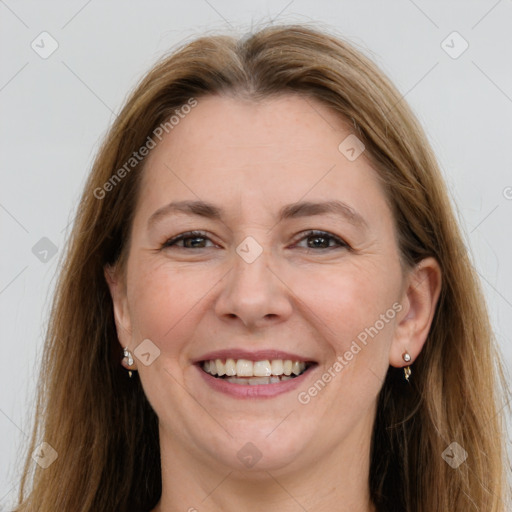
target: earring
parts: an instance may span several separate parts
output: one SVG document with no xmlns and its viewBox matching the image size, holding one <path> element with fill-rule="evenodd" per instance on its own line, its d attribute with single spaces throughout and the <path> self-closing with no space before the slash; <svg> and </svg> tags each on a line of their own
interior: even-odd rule
<svg viewBox="0 0 512 512">
<path fill-rule="evenodd" d="M 404 368 L 404 374 L 405 378 L 409 383 L 409 376 L 410 378 L 412 372 L 410 367 L 409 365 L 405 367 Z M 402 356 L 403 360 L 408 363 L 409 362 L 411 361 L 411 357 L 409 353 L 407 351 L 402 354 Z"/>
<path fill-rule="evenodd" d="M 128 347 L 125 347 L 123 351 L 123 354 L 126 359 L 127 357 L 127 362 L 129 366 L 132 366 L 134 362 L 130 350 L 129 352 Z M 133 377 L 132 376 L 132 372 L 133 371 L 129 370 L 128 371 L 129 378 Z"/>
</svg>

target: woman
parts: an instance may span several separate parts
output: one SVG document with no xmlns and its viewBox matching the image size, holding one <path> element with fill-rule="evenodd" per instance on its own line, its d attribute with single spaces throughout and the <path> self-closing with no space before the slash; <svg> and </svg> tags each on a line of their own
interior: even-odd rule
<svg viewBox="0 0 512 512">
<path fill-rule="evenodd" d="M 372 63 L 344 40 L 298 25 L 269 27 L 240 40 L 225 36 L 205 36 L 181 47 L 154 67 L 134 91 L 110 131 L 94 165 L 81 200 L 56 296 L 47 338 L 35 429 L 25 467 L 17 511 L 295 511 L 506 511 L 507 503 L 504 442 L 497 385 L 504 382 L 482 293 L 450 205 L 442 176 L 423 132 L 400 94 Z M 30 491 L 25 492 L 33 462 L 39 457 Z M 32 455 L 43 440 L 46 451 Z M 49 447 L 56 452 L 49 464 Z"/>
</svg>

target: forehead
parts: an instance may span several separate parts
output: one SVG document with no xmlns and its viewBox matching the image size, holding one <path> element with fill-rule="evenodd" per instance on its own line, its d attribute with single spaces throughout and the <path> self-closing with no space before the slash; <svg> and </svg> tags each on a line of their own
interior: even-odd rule
<svg viewBox="0 0 512 512">
<path fill-rule="evenodd" d="M 181 119 L 159 146 L 161 150 L 171 149 L 180 154 L 193 147 L 201 152 L 187 155 L 191 157 L 200 157 L 207 152 L 215 153 L 218 158 L 220 151 L 244 161 L 251 162 L 251 154 L 272 160 L 284 155 L 291 159 L 290 150 L 297 154 L 327 151 L 337 154 L 340 136 L 349 134 L 348 125 L 345 120 L 317 100 L 296 94 L 284 94 L 258 101 L 227 96 L 208 96 L 198 99 L 198 105 Z"/>
<path fill-rule="evenodd" d="M 368 215 L 377 208 L 386 208 L 385 197 L 375 172 L 363 154 L 352 162 L 338 147 L 351 134 L 349 125 L 337 114 L 317 100 L 293 94 L 288 94 L 266 99 L 258 102 L 225 96 L 210 96 L 198 99 L 198 105 L 181 119 L 149 155 L 144 167 L 139 205 L 147 217 L 151 213 L 148 208 L 160 207 L 174 200 L 193 199 L 219 203 L 228 208 L 230 204 L 236 204 L 238 209 L 264 206 L 268 211 L 277 210 L 284 204 L 302 200 L 344 200 Z"/>
</svg>

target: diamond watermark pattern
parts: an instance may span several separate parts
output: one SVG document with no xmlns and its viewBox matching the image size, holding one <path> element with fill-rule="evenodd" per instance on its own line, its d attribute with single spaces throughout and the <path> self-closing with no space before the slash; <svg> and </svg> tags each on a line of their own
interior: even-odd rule
<svg viewBox="0 0 512 512">
<path fill-rule="evenodd" d="M 31 44 L 31 48 L 43 59 L 47 59 L 58 49 L 59 45 L 57 41 L 47 32 L 43 31 L 33 40 Z"/>
<path fill-rule="evenodd" d="M 441 48 L 453 59 L 457 59 L 466 51 L 469 46 L 469 44 L 466 39 L 464 39 L 462 35 L 456 31 L 452 31 L 441 43 Z"/>
<path fill-rule="evenodd" d="M 252 237 L 248 236 L 237 246 L 236 251 L 242 258 L 247 263 L 251 263 L 255 261 L 259 257 L 263 251 L 263 249 L 259 243 Z"/>
<path fill-rule="evenodd" d="M 456 442 L 452 442 L 442 453 L 442 457 L 448 465 L 455 469 L 459 467 L 467 458 L 468 454 L 461 445 Z"/>
<path fill-rule="evenodd" d="M 146 366 L 151 365 L 160 355 L 160 349 L 149 339 L 145 339 L 135 348 L 134 353 L 137 358 Z"/>
<path fill-rule="evenodd" d="M 56 245 L 50 240 L 46 237 L 42 237 L 32 248 L 32 252 L 42 263 L 46 263 L 56 254 L 58 249 Z"/>
<path fill-rule="evenodd" d="M 339 144 L 338 149 L 350 162 L 354 161 L 365 151 L 365 145 L 356 135 L 352 134 L 348 136 Z"/>
<path fill-rule="evenodd" d="M 56 450 L 47 442 L 43 442 L 38 445 L 32 454 L 32 458 L 38 465 L 44 469 L 48 468 L 57 458 L 58 454 Z"/>
<path fill-rule="evenodd" d="M 247 468 L 251 468 L 261 459 L 262 455 L 261 451 L 251 442 L 247 442 L 237 453 L 238 458 Z"/>
</svg>

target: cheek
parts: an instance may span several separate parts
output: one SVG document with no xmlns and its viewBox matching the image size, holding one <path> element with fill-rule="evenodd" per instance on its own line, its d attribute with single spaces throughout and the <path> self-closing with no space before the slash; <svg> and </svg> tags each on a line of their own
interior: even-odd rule
<svg viewBox="0 0 512 512">
<path fill-rule="evenodd" d="M 308 272 L 299 272 L 289 278 L 298 297 L 309 309 L 317 319 L 317 327 L 325 338 L 331 340 L 331 346 L 339 353 L 349 349 L 350 343 L 363 333 L 360 338 L 364 340 L 364 333 L 377 323 L 377 330 L 387 335 L 391 328 L 395 314 L 392 306 L 398 296 L 399 278 L 395 268 L 389 265 L 386 271 L 382 265 L 377 265 L 362 256 L 360 260 L 347 261 L 345 265 L 340 265 L 337 269 L 332 267 Z M 386 321 L 380 319 L 388 313 Z"/>
<path fill-rule="evenodd" d="M 353 260 L 335 271 L 331 268 L 324 273 L 304 274 L 295 281 L 302 291 L 302 298 L 315 315 L 309 314 L 309 318 L 317 317 L 315 328 L 320 343 L 327 348 L 325 361 L 320 377 L 330 381 L 321 393 L 323 403 L 331 409 L 332 414 L 327 415 L 334 422 L 330 427 L 337 428 L 335 419 L 349 411 L 364 413 L 374 402 L 389 366 L 389 351 L 395 328 L 396 307 L 400 283 L 400 271 L 398 266 L 379 264 L 363 256 L 359 261 Z M 304 389 L 306 393 L 317 391 Z M 324 384 L 317 387 L 323 389 Z"/>
<path fill-rule="evenodd" d="M 389 351 L 395 327 L 396 307 L 400 283 L 396 269 L 389 265 L 387 273 L 377 266 L 364 264 L 357 265 L 350 263 L 337 272 L 332 270 L 312 275 L 304 274 L 295 281 L 297 287 L 303 291 L 301 297 L 310 309 L 309 318 L 315 318 L 315 329 L 320 343 L 328 349 L 326 358 L 318 378 L 328 384 L 314 384 L 313 388 L 300 390 L 311 396 L 319 396 L 318 407 L 326 407 L 330 411 L 323 416 L 326 428 L 341 429 L 339 418 L 351 411 L 354 417 L 346 420 L 345 426 L 355 421 L 373 405 L 389 366 Z"/>
<path fill-rule="evenodd" d="M 188 293 L 184 293 L 179 278 L 172 273 L 163 271 L 162 266 L 145 266 L 142 261 L 140 265 L 134 261 L 128 291 L 130 310 L 134 334 L 149 338 L 156 342 L 161 340 L 183 314 L 187 306 Z"/>
<path fill-rule="evenodd" d="M 142 259 L 133 262 L 131 278 L 128 289 L 130 310 L 134 338 L 140 339 L 148 338 L 158 345 L 161 350 L 172 351 L 177 351 L 190 337 L 198 323 L 193 311 L 199 311 L 203 301 L 218 279 L 214 279 L 214 273 L 206 269 L 194 271 L 165 262 L 146 261 Z"/>
</svg>

